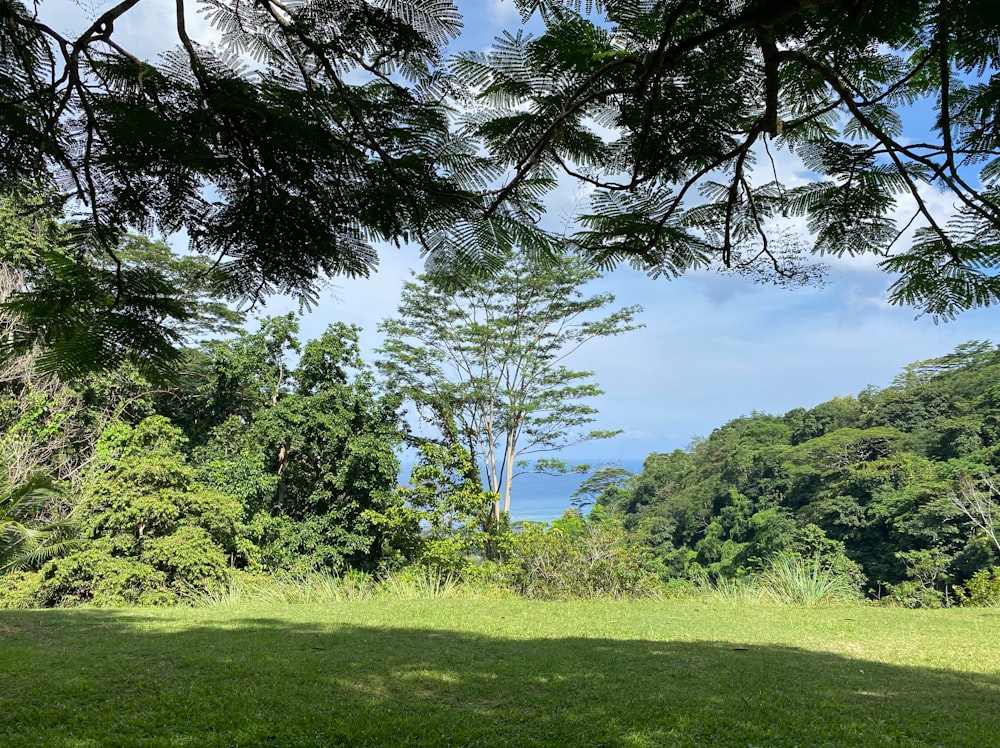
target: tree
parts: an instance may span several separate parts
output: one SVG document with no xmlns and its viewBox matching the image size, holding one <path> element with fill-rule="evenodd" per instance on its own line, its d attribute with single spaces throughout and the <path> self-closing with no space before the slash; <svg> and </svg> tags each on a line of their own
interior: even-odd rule
<svg viewBox="0 0 1000 748">
<path fill-rule="evenodd" d="M 484 490 L 478 477 L 470 477 L 470 454 L 459 445 L 444 446 L 425 442 L 419 449 L 419 460 L 412 470 L 407 486 L 397 489 L 404 502 L 373 518 L 383 527 L 392 547 L 406 563 L 432 568 L 440 572 L 453 573 L 465 571 L 476 558 L 503 559 L 508 539 L 487 521 L 494 502 L 494 494 Z"/>
<path fill-rule="evenodd" d="M 377 568 L 384 550 L 382 533 L 372 516 L 400 502 L 395 492 L 399 463 L 395 450 L 401 438 L 395 397 L 378 397 L 373 376 L 360 357 L 357 326 L 334 323 L 319 338 L 300 345 L 298 319 L 292 314 L 262 320 L 259 331 L 211 348 L 212 362 L 190 393 L 179 392 L 177 398 L 202 415 L 202 423 L 188 417 L 183 424 L 196 437 L 195 462 L 206 482 L 242 499 L 250 532 L 261 553 L 253 560 L 271 568 L 324 569 Z"/>
<path fill-rule="evenodd" d="M 537 12 L 545 26 L 540 36 L 505 31 L 491 52 L 463 54 L 446 67 L 442 49 L 460 31 L 461 17 L 452 0 L 308 0 L 203 0 L 219 44 L 192 37 L 185 14 L 191 4 L 178 0 L 172 21 L 178 46 L 155 65 L 123 46 L 116 27 L 142 0 L 121 0 L 73 37 L 62 36 L 44 17 L 48 4 L 0 1 L 0 190 L 41 190 L 74 216 L 72 266 L 53 269 L 47 285 L 69 293 L 91 328 L 123 332 L 133 317 L 148 327 L 165 300 L 140 272 L 105 274 L 125 230 L 186 232 L 194 249 L 217 263 L 229 296 L 254 299 L 278 291 L 313 301 L 324 275 L 365 275 L 376 265 L 376 242 L 418 242 L 431 258 L 492 266 L 514 245 L 539 256 L 552 251 L 558 238 L 537 225 L 547 194 L 565 174 L 590 190 L 590 205 L 572 239 L 577 250 L 600 268 L 626 261 L 667 277 L 697 267 L 718 266 L 783 281 L 815 277 L 795 228 L 805 222 L 816 255 L 875 252 L 894 280 L 890 299 L 944 318 L 1000 299 L 1000 194 L 994 185 L 1000 146 L 994 115 L 1000 96 L 999 22 L 988 0 L 894 0 L 876 5 L 863 0 L 514 0 L 526 19 Z M 63 340 L 73 315 L 46 308 L 50 294 L 36 294 L 17 309 L 31 319 L 25 342 Z M 789 148 L 815 177 L 793 188 L 778 174 L 773 148 Z M 912 106 L 926 104 L 934 115 L 926 133 L 902 133 Z M 945 191 L 947 200 L 928 199 L 930 187 Z M 896 207 L 910 212 L 896 223 Z"/>
<path fill-rule="evenodd" d="M 630 494 L 625 487 L 634 474 L 617 465 L 604 465 L 592 471 L 580 484 L 570 497 L 572 505 L 577 508 L 588 506 L 599 506 L 603 507 L 615 504 Z"/>
<path fill-rule="evenodd" d="M 218 589 L 235 551 L 242 507 L 236 499 L 199 483 L 182 450 L 183 438 L 178 429 L 162 416 L 151 416 L 133 427 L 119 423 L 108 427 L 101 436 L 94 461 L 83 483 L 83 500 L 77 510 L 81 536 L 87 541 L 65 556 L 43 565 L 38 582 L 37 599 L 47 606 L 77 602 L 112 605 L 174 602 L 195 590 Z"/>
<path fill-rule="evenodd" d="M 192 4 L 179 0 L 170 23 L 178 46 L 155 63 L 124 47 L 117 29 L 142 0 L 121 0 L 72 37 L 55 31 L 64 22 L 47 18 L 48 3 L 0 2 L 0 119 L 0 191 L 46 192 L 57 212 L 70 211 L 75 265 L 55 279 L 106 317 L 123 309 L 123 299 L 138 305 L 163 296 L 144 286 L 141 275 L 122 273 L 117 248 L 125 231 L 186 233 L 194 251 L 208 257 L 224 277 L 219 284 L 229 297 L 255 300 L 274 292 L 294 294 L 310 303 L 326 275 L 366 276 L 377 263 L 374 241 L 420 241 L 427 249 L 444 251 L 454 231 L 483 220 L 494 224 L 482 236 L 506 237 L 511 216 L 504 211 L 483 217 L 477 196 L 495 172 L 470 142 L 450 132 L 448 99 L 454 89 L 442 66 L 442 47 L 461 29 L 461 18 L 451 0 L 315 0 L 299 3 L 210 0 L 199 4 L 214 30 L 210 38 L 193 38 L 189 25 Z M 44 298 L 35 294 L 19 311 L 34 312 L 33 340 L 60 339 L 66 332 L 46 320 Z M 109 264 L 118 271 L 109 279 L 98 271 Z M 543 235 L 524 224 L 520 233 Z"/>
<path fill-rule="evenodd" d="M 877 254 L 894 279 L 890 298 L 943 318 L 1000 299 L 1000 193 L 993 182 L 1000 164 L 1000 136 L 995 115 L 1000 96 L 1000 17 L 986 0 L 895 0 L 878 4 L 860 0 L 656 0 L 514 0 L 525 19 L 537 12 L 545 26 L 540 36 L 505 32 L 490 52 L 462 54 L 454 64 L 459 77 L 478 92 L 481 105 L 465 117 L 466 133 L 485 142 L 493 158 L 508 171 L 503 185 L 487 197 L 487 213 L 566 174 L 589 187 L 590 207 L 574 240 L 597 264 L 630 261 L 661 275 L 675 275 L 693 267 L 718 266 L 751 272 L 769 267 L 776 279 L 810 275 L 796 246 L 782 239 L 790 218 L 805 221 L 815 254 Z M 772 148 L 789 148 L 815 177 L 794 188 L 777 171 Z M 903 133 L 903 123 L 917 103 L 934 112 L 927 132 Z M 936 211 L 926 187 L 941 189 L 958 213 Z M 910 212 L 899 225 L 891 214 L 898 205 Z M 899 246 L 902 233 L 915 229 L 911 246 Z"/>
<path fill-rule="evenodd" d="M 562 362 L 588 341 L 633 330 L 638 307 L 624 307 L 602 318 L 593 316 L 615 301 L 611 294 L 586 295 L 583 286 L 598 274 L 571 257 L 538 262 L 523 254 L 510 256 L 503 268 L 487 277 L 472 277 L 458 288 L 428 274 L 405 284 L 397 316 L 379 325 L 386 338 L 378 365 L 388 380 L 388 387 L 414 403 L 421 418 L 436 428 L 446 445 L 460 444 L 485 471 L 486 488 L 498 495 L 493 515 L 510 511 L 511 486 L 520 462 L 529 456 L 560 450 L 585 440 L 610 437 L 618 432 L 582 431 L 597 411 L 585 402 L 602 391 L 588 379 L 591 372 L 570 370 Z"/>
<path fill-rule="evenodd" d="M 158 379 L 178 360 L 177 345 L 210 334 L 234 333 L 244 316 L 221 301 L 219 283 L 223 275 L 211 262 L 197 256 L 175 254 L 166 244 L 136 235 L 119 235 L 107 254 L 88 255 L 86 249 L 95 249 L 95 237 L 83 227 L 64 220 L 40 194 L 0 193 L 0 352 L 9 368 L 27 365 L 41 374 L 58 374 L 65 378 L 81 378 L 96 368 L 112 370 L 128 361 L 145 376 Z"/>
<path fill-rule="evenodd" d="M 956 508 L 960 510 L 968 519 L 972 526 L 983 533 L 1000 552 L 1000 539 L 998 539 L 996 515 L 997 511 L 997 500 L 1000 495 L 1000 489 L 995 478 L 990 476 L 982 476 L 981 482 L 986 488 L 982 491 L 968 475 L 959 476 L 959 490 L 949 492 L 949 498 Z"/>
</svg>

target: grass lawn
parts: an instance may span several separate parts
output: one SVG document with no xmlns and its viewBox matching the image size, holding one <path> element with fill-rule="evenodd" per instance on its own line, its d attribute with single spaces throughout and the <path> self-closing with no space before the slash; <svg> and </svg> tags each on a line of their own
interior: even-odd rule
<svg viewBox="0 0 1000 748">
<path fill-rule="evenodd" d="M 1000 746 L 1000 610 L 914 611 L 863 607 L 801 608 L 738 605 L 703 601 L 539 603 L 514 600 L 378 601 L 318 605 L 188 609 L 0 611 L 0 746 L 358 746 L 974 746 Z"/>
</svg>

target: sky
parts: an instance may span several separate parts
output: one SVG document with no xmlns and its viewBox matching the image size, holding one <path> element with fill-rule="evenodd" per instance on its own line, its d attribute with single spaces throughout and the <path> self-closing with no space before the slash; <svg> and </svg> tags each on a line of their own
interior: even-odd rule
<svg viewBox="0 0 1000 748">
<path fill-rule="evenodd" d="M 643 329 L 615 338 L 592 341 L 569 360 L 568 366 L 591 371 L 605 394 L 592 403 L 600 412 L 594 428 L 623 430 L 618 438 L 575 447 L 568 460 L 634 460 L 655 452 L 687 447 L 694 436 L 705 436 L 728 420 L 754 411 L 780 414 L 796 407 L 811 407 L 839 395 L 853 395 L 869 385 L 885 388 L 906 364 L 942 355 L 968 340 L 997 340 L 997 309 L 982 309 L 964 313 L 954 321 L 938 323 L 910 308 L 889 306 L 886 291 L 893 279 L 877 269 L 871 257 L 833 262 L 825 285 L 791 290 L 755 284 L 744 278 L 705 272 L 690 273 L 677 280 L 655 279 L 622 267 L 595 284 L 594 291 L 612 291 L 621 305 L 641 304 Z M 397 249 L 388 245 L 381 249 L 379 270 L 368 279 L 334 278 L 319 306 L 303 318 L 303 338 L 317 337 L 331 321 L 360 324 L 366 361 L 380 342 L 375 325 L 395 312 L 402 283 L 422 264 L 415 247 Z M 503 28 L 514 29 L 520 20 L 511 0 L 458 0 L 467 28 L 453 50 L 484 50 Z M 173 0 L 143 0 L 120 30 L 151 49 L 163 44 L 163 17 L 173 9 Z M 44 0 L 48 12 L 63 10 L 66 18 L 94 14 L 111 5 L 65 0 Z M 780 151 L 776 156 L 780 178 L 794 185 L 808 179 L 802 164 Z M 549 210 L 558 218 L 579 198 L 572 184 L 558 188 Z M 273 299 L 263 312 L 278 314 L 299 309 L 292 300 Z M 191 33 L 205 28 L 197 23 Z"/>
</svg>

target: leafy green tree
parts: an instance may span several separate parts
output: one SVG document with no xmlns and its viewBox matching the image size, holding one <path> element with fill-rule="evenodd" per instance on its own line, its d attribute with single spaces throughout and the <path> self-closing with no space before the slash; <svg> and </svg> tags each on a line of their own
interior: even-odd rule
<svg viewBox="0 0 1000 748">
<path fill-rule="evenodd" d="M 452 1 L 383 0 L 316 0 L 305 3 L 221 1 L 204 6 L 214 35 L 199 39 L 187 22 L 193 3 L 179 2 L 165 20 L 177 46 L 154 62 L 124 45 L 118 29 L 144 2 L 125 0 L 103 10 L 70 35 L 52 4 L 4 0 L 0 5 L 0 129 L 0 190 L 56 185 L 70 195 L 73 230 L 67 239 L 78 262 L 53 268 L 45 287 L 73 293 L 77 314 L 89 303 L 93 332 L 126 333 L 117 317 L 126 302 L 140 308 L 163 298 L 141 273 L 102 274 L 126 230 L 171 234 L 185 232 L 194 251 L 215 261 L 224 278 L 220 286 L 230 297 L 256 299 L 273 292 L 294 294 L 312 302 L 325 275 L 366 276 L 377 264 L 374 242 L 420 240 L 431 252 L 445 251 L 454 233 L 485 223 L 482 237 L 508 237 L 516 207 L 484 215 L 477 195 L 497 173 L 470 142 L 451 133 L 449 98 L 456 91 L 442 65 L 442 48 L 461 29 L 461 17 Z M 27 342 L 64 343 L 71 310 L 49 305 L 41 294 L 25 295 L 17 310 L 35 323 L 25 334 Z M 520 234 L 545 237 L 522 221 Z M 119 339 L 134 346 L 150 338 Z"/>
<path fill-rule="evenodd" d="M 84 498 L 77 511 L 83 545 L 68 555 L 48 562 L 41 570 L 37 598 L 44 605 L 83 603 L 106 605 L 174 602 L 193 591 L 218 588 L 236 551 L 242 508 L 236 499 L 199 483 L 192 468 L 182 453 L 183 438 L 179 430 L 161 416 L 150 417 L 133 427 L 123 424 L 112 426 L 102 434 L 94 460 L 84 482 Z"/>
<path fill-rule="evenodd" d="M 253 562 L 268 568 L 325 569 L 332 571 L 379 566 L 386 542 L 372 517 L 399 502 L 395 489 L 399 465 L 395 450 L 402 437 L 394 397 L 378 397 L 373 376 L 360 357 L 357 326 L 331 324 L 320 338 L 301 344 L 295 314 L 262 320 L 258 331 L 208 348 L 204 358 L 193 360 L 200 373 L 192 389 L 177 395 L 181 402 L 192 403 L 201 420 L 190 417 L 183 422 L 195 437 L 194 459 L 202 479 L 243 500 L 250 535 L 254 541 Z"/>
<path fill-rule="evenodd" d="M 601 506 L 614 505 L 627 493 L 625 487 L 634 474 L 617 465 L 605 465 L 594 470 L 583 480 L 571 496 L 571 502 L 575 507 L 580 508 L 587 506 Z"/>
<path fill-rule="evenodd" d="M 481 106 L 467 115 L 465 128 L 484 142 L 509 176 L 487 202 L 492 209 L 511 197 L 535 192 L 562 173 L 588 186 L 591 206 L 574 241 L 598 263 L 634 262 L 657 274 L 672 275 L 697 267 L 718 266 L 784 278 L 811 275 L 797 244 L 784 239 L 789 217 L 806 221 L 814 254 L 880 254 L 883 269 L 896 276 L 889 298 L 943 317 L 1000 299 L 997 244 L 1000 204 L 994 184 L 1000 143 L 994 121 L 1000 90 L 997 80 L 1000 23 L 991 3 L 980 0 L 902 0 L 880 4 L 849 0 L 709 0 L 693 3 L 683 0 L 514 0 L 524 17 L 537 12 L 545 26 L 540 36 L 505 32 L 489 52 L 462 54 L 454 64 L 461 78 L 480 93 Z M 776 170 L 774 148 L 789 148 L 816 177 L 794 187 Z M 916 103 L 933 112 L 927 133 L 904 133 L 903 123 Z M 937 210 L 926 189 L 929 184 L 945 192 L 959 214 Z M 900 236 L 915 227 L 913 243 L 900 247 Z M 897 224 L 892 211 L 904 204 L 909 214 Z"/>
<path fill-rule="evenodd" d="M 602 391 L 589 380 L 590 372 L 571 370 L 563 362 L 575 351 L 592 339 L 621 334 L 637 327 L 633 321 L 639 307 L 624 307 L 603 317 L 597 316 L 615 300 L 610 293 L 587 295 L 584 286 L 598 275 L 571 256 L 535 262 L 524 254 L 508 257 L 504 266 L 486 277 L 471 277 L 458 288 L 428 274 L 405 284 L 397 316 L 379 325 L 386 337 L 378 364 L 392 389 L 414 404 L 422 419 L 437 429 L 445 444 L 465 447 L 485 473 L 486 489 L 499 496 L 493 515 L 509 512 L 512 484 L 521 464 L 534 455 L 550 453 L 587 440 L 611 437 L 617 432 L 581 430 L 594 420 L 595 409 L 585 402 Z"/>
<path fill-rule="evenodd" d="M 403 502 L 376 516 L 376 521 L 385 527 L 390 548 L 399 553 L 405 563 L 431 567 L 444 572 L 463 572 L 480 559 L 502 560 L 506 538 L 498 537 L 497 528 L 487 521 L 495 498 L 493 494 L 483 490 L 479 480 L 470 476 L 470 455 L 458 445 L 444 446 L 425 442 L 419 448 L 419 460 L 412 470 L 408 485 L 398 488 Z"/>
<path fill-rule="evenodd" d="M 161 354 L 149 364 L 169 364 L 169 336 L 149 334 L 166 305 L 161 289 L 141 272 L 104 272 L 126 230 L 187 233 L 194 249 L 219 262 L 227 294 L 245 299 L 282 291 L 312 299 L 325 274 L 365 275 L 376 265 L 375 241 L 419 242 L 431 256 L 491 267 L 514 245 L 540 256 L 558 241 L 536 225 L 548 193 L 563 174 L 586 185 L 591 199 L 572 244 L 600 267 L 627 261 L 664 276 L 713 265 L 784 280 L 815 277 L 801 238 L 789 240 L 789 223 L 805 220 L 814 254 L 878 253 L 894 281 L 890 298 L 942 317 L 998 300 L 997 235 L 1000 213 L 993 177 L 998 167 L 996 14 L 985 0 L 897 0 L 877 5 L 857 0 L 705 0 L 594 0 L 513 0 L 525 19 L 536 13 L 545 28 L 539 36 L 506 30 L 490 52 L 464 54 L 445 66 L 442 51 L 462 25 L 452 0 L 313 0 L 303 3 L 213 1 L 204 15 L 221 38 L 216 46 L 192 36 L 181 0 L 169 18 L 178 47 L 154 64 L 123 45 L 119 28 L 142 0 L 118 2 L 74 34 L 62 35 L 47 16 L 52 3 L 0 2 L 0 136 L 0 190 L 62 188 L 76 223 L 69 239 L 76 265 L 53 264 L 39 279 L 66 300 L 55 305 L 52 292 L 26 296 L 16 308 L 28 321 L 22 343 L 69 344 L 84 365 L 82 337 L 88 328 L 127 346 Z M 773 148 L 789 148 L 815 177 L 791 187 L 775 167 Z M 903 134 L 903 122 L 915 104 L 933 112 L 927 133 Z M 946 192 L 950 200 L 928 200 L 928 185 Z M 897 223 L 893 213 L 899 206 L 911 213 Z"/>
</svg>

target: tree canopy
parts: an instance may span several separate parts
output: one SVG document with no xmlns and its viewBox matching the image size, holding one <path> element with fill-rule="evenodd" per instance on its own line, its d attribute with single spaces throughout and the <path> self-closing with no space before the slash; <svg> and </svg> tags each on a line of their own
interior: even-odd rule
<svg viewBox="0 0 1000 748">
<path fill-rule="evenodd" d="M 118 28 L 142 0 L 121 0 L 71 37 L 45 22 L 47 5 L 4 0 L 0 4 L 0 189 L 39 192 L 70 212 L 75 230 L 67 238 L 82 274 L 63 273 L 101 308 L 161 309 L 165 303 L 160 286 L 146 288 L 136 273 L 123 273 L 116 251 L 124 231 L 182 233 L 218 268 L 221 289 L 232 298 L 255 299 L 275 291 L 312 301 L 326 275 L 367 275 L 375 265 L 380 242 L 415 243 L 432 259 L 496 268 L 513 245 L 534 256 L 552 254 L 565 238 L 540 226 L 546 195 L 565 177 L 587 186 L 590 201 L 570 231 L 570 245 L 600 267 L 627 261 L 657 276 L 714 266 L 790 280 L 813 278 L 812 256 L 875 253 L 892 280 L 891 299 L 943 318 L 998 299 L 998 130 L 1000 21 L 986 0 L 894 0 L 876 5 L 857 0 L 512 0 L 525 18 L 542 19 L 541 34 L 504 30 L 491 51 L 445 57 L 463 22 L 451 0 L 312 0 L 305 2 L 206 0 L 196 4 L 215 31 L 200 40 L 191 28 L 192 4 L 179 0 L 170 23 L 176 47 L 155 63 L 123 45 Z M 805 183 L 778 172 L 776 150 L 791 150 L 809 169 Z M 42 339 L 64 334 L 37 314 L 29 333 Z M 911 132 L 913 117 L 929 121 L 926 132 Z"/>
<path fill-rule="evenodd" d="M 804 258 L 783 239 L 783 227 L 806 225 L 814 255 L 878 254 L 883 269 L 895 276 L 890 298 L 941 317 L 998 300 L 997 245 L 1000 209 L 994 180 L 1000 167 L 997 123 L 1000 22 L 991 3 L 975 0 L 898 0 L 875 4 L 853 0 L 749 0 L 745 2 L 670 0 L 515 0 L 524 17 L 538 11 L 546 25 L 540 36 L 504 32 L 491 52 L 460 55 L 454 67 L 485 104 L 467 117 L 466 128 L 485 143 L 510 174 L 502 189 L 489 197 L 487 210 L 543 181 L 568 175 L 591 187 L 590 206 L 574 239 L 581 250 L 603 265 L 627 260 L 656 273 L 674 275 L 693 267 L 719 266 L 750 271 L 768 267 L 778 278 L 802 274 Z M 776 148 L 788 148 L 810 171 L 807 183 L 797 184 L 775 166 Z M 928 188 L 943 190 L 948 208 L 938 210 Z M 929 119 L 926 132 L 914 131 L 913 119 Z"/>
<path fill-rule="evenodd" d="M 838 566 L 853 575 L 863 575 L 873 596 L 889 595 L 906 605 L 946 604 L 954 586 L 968 588 L 970 581 L 997 564 L 998 473 L 999 469 L 997 376 L 1000 372 L 1000 352 L 992 343 L 973 341 L 944 356 L 912 364 L 884 390 L 867 389 L 855 397 L 836 398 L 809 409 L 797 408 L 780 416 L 757 413 L 732 420 L 686 450 L 648 456 L 641 474 L 603 488 L 596 498 L 654 553 L 663 573 L 730 577 L 759 570 L 778 554 L 788 550 Z"/>
</svg>

